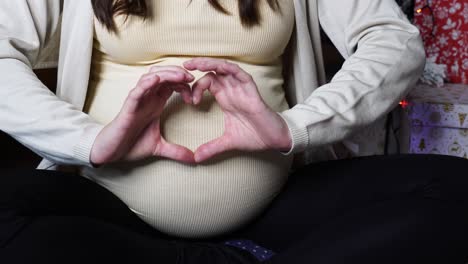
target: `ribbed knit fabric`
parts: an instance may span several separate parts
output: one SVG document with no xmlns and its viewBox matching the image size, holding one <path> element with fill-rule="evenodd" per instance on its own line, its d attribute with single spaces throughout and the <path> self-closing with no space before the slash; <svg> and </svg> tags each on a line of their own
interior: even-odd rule
<svg viewBox="0 0 468 264">
<path fill-rule="evenodd" d="M 119 111 L 126 97 L 141 76 L 153 65 L 180 65 L 189 58 L 201 56 L 223 57 L 236 63 L 252 75 L 264 100 L 275 112 L 288 109 L 283 89 L 281 56 L 291 36 L 294 25 L 294 9 L 292 1 L 280 0 L 281 13 L 274 13 L 265 2 L 261 0 L 262 25 L 252 28 L 246 28 L 241 25 L 236 1 L 224 0 L 219 2 L 233 15 L 225 15 L 213 9 L 206 0 L 181 1 L 167 0 L 151 1 L 152 17 L 144 20 L 130 16 L 125 24 L 123 16 L 116 19 L 119 29 L 119 34 L 109 33 L 96 19 L 94 48 L 90 82 L 85 109 L 92 117 L 104 124 L 110 122 Z M 191 166 L 168 160 L 154 158 L 143 161 L 104 166 L 98 169 L 82 168 L 82 174 L 106 187 L 126 203 L 141 218 L 159 230 L 174 235 L 189 237 L 202 237 L 214 235 L 232 230 L 255 217 L 270 203 L 286 181 L 292 159 L 274 151 L 258 153 L 230 152 L 203 164 Z M 206 92 L 201 106 L 194 107 L 184 104 L 179 95 L 175 94 L 170 98 L 163 114 L 161 123 L 164 136 L 168 141 L 183 145 L 194 150 L 200 145 L 223 134 L 223 114 L 212 96 Z M 203 75 L 197 71 L 193 73 L 198 78 Z"/>
</svg>

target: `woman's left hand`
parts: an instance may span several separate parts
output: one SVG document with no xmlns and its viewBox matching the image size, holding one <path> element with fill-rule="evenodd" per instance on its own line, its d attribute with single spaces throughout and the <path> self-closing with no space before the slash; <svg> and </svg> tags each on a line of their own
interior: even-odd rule
<svg viewBox="0 0 468 264">
<path fill-rule="evenodd" d="M 192 93 L 193 103 L 196 105 L 200 103 L 204 91 L 207 90 L 214 96 L 221 108 L 224 114 L 225 126 L 224 132 L 222 136 L 198 147 L 195 153 L 195 162 L 202 162 L 216 155 L 230 150 L 253 151 L 271 150 L 288 151 L 292 147 L 292 142 L 287 125 L 283 119 L 266 105 L 259 93 L 256 85 L 251 76 L 243 70 L 237 65 L 224 60 L 209 58 L 195 58 L 184 63 L 184 67 L 189 71 L 197 70 L 208 73 L 197 81 L 192 87 Z"/>
</svg>

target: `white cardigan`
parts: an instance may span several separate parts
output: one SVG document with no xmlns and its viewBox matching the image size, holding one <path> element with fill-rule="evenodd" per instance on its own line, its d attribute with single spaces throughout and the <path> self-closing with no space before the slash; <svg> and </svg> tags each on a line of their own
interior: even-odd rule
<svg viewBox="0 0 468 264">
<path fill-rule="evenodd" d="M 280 114 L 288 124 L 294 145 L 290 153 L 321 149 L 333 152 L 332 145 L 339 142 L 388 113 L 409 90 L 420 76 L 425 63 L 425 54 L 418 30 L 407 19 L 393 0 L 295 0 L 296 29 L 285 56 L 285 88 L 291 109 Z M 93 35 L 93 11 L 89 0 L 14 0 L 0 2 L 0 129 L 8 134 L 44 158 L 38 169 L 57 169 L 58 164 L 91 166 L 89 159 L 93 142 L 103 126 L 81 111 L 85 100 L 90 70 Z M 61 35 L 57 90 L 56 95 L 49 91 L 33 73 L 32 68 L 44 62 L 42 58 L 52 49 L 47 47 L 57 35 Z M 343 66 L 330 83 L 326 84 L 320 42 L 319 23 L 346 60 Z"/>
</svg>

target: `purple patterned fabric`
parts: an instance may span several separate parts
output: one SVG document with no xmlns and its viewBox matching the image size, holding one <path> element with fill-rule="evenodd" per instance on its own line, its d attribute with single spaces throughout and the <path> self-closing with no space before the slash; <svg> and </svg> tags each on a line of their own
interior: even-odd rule
<svg viewBox="0 0 468 264">
<path fill-rule="evenodd" d="M 232 240 L 224 242 L 224 244 L 230 246 L 238 248 L 246 251 L 250 253 L 260 261 L 265 261 L 269 259 L 276 254 L 272 251 L 262 247 L 249 240 L 242 240 L 238 239 L 240 240 Z"/>
</svg>

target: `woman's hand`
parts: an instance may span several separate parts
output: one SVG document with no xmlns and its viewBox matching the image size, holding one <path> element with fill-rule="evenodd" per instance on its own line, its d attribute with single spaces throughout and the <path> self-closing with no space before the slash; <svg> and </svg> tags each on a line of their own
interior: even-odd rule
<svg viewBox="0 0 468 264">
<path fill-rule="evenodd" d="M 99 165 L 119 161 L 133 161 L 142 159 L 153 156 L 163 157 L 187 163 L 194 163 L 194 156 L 193 152 L 186 148 L 181 146 L 169 143 L 162 137 L 160 127 L 160 116 L 167 101 L 174 91 L 180 93 L 186 103 L 192 103 L 191 90 L 189 84 L 195 78 L 182 67 L 170 66 L 154 66 L 150 72 L 142 76 L 135 87 L 128 95 L 119 114 L 99 133 L 94 143 L 91 154 L 91 162 L 95 165 Z"/>
<path fill-rule="evenodd" d="M 266 105 L 259 94 L 257 87 L 251 76 L 235 64 L 230 63 L 223 60 L 208 58 L 197 58 L 184 63 L 184 67 L 190 71 L 197 70 L 208 73 L 194 84 L 192 88 L 193 104 L 199 104 L 201 100 L 203 92 L 207 89 L 214 96 L 224 113 L 225 127 L 224 134 L 220 137 L 202 145 L 195 152 L 195 162 L 202 162 L 216 155 L 229 150 L 256 151 L 268 150 L 273 149 L 283 151 L 287 151 L 292 147 L 292 142 L 287 125 L 283 119 Z"/>
</svg>

